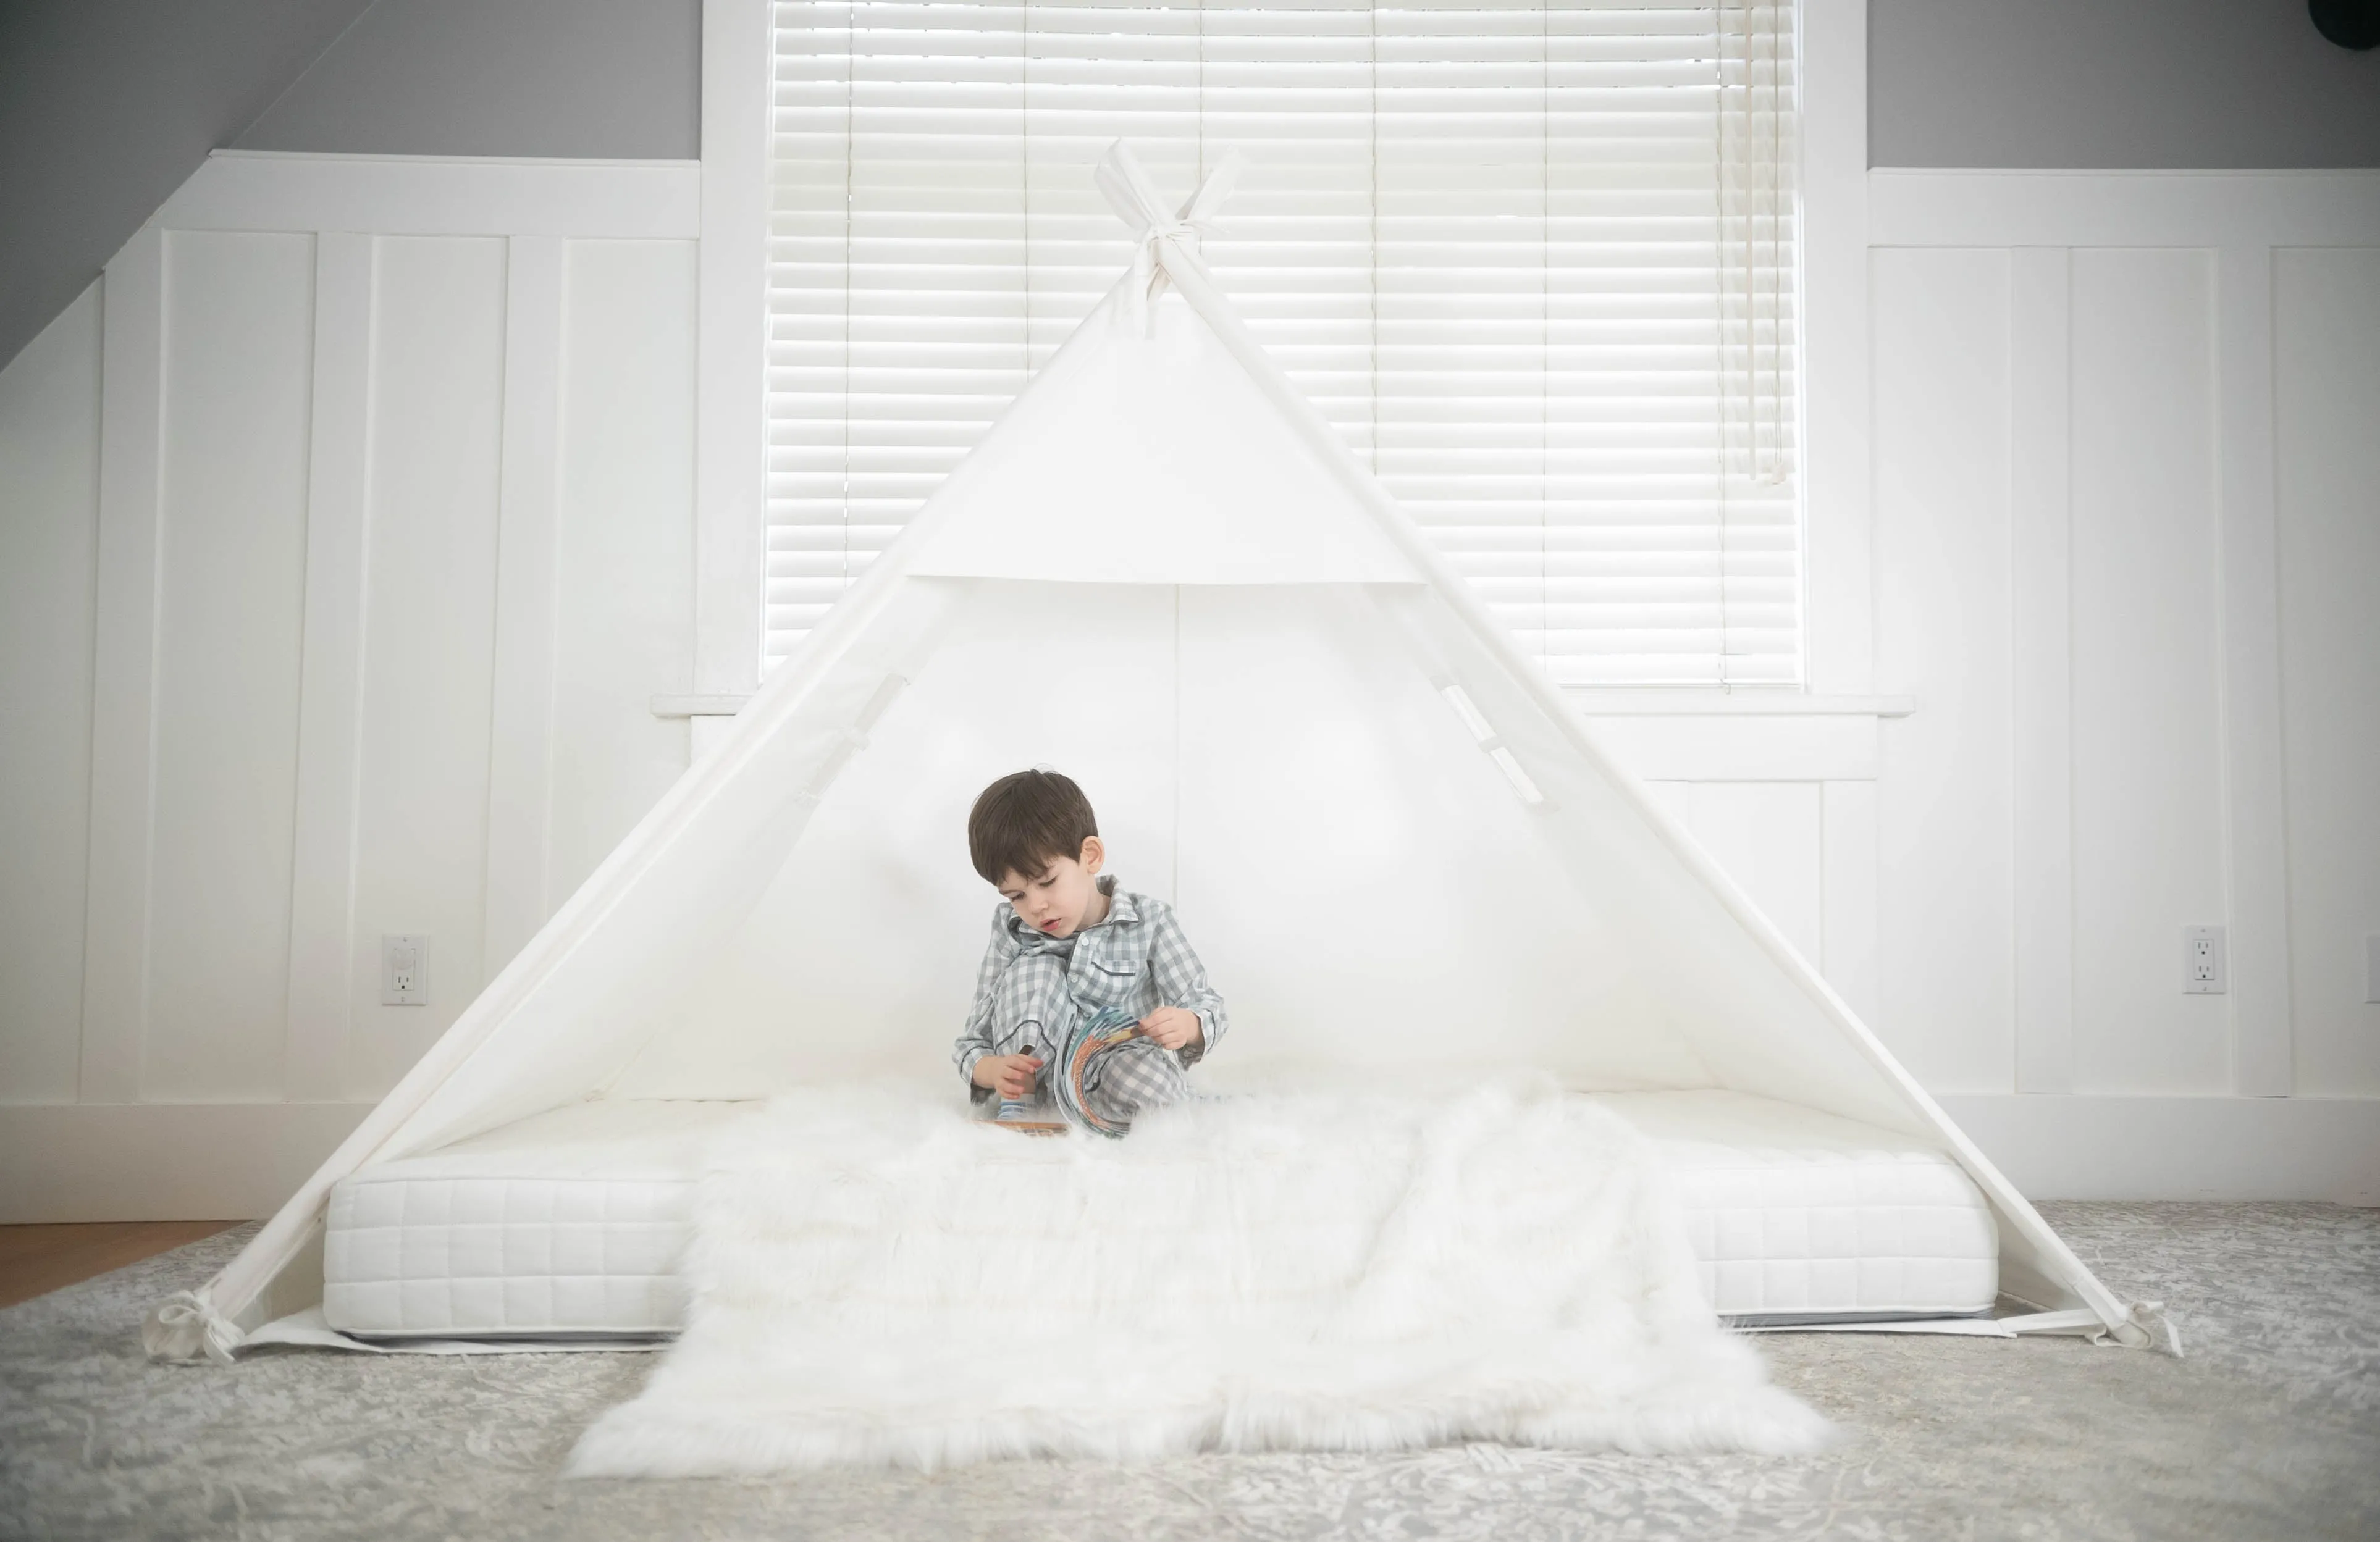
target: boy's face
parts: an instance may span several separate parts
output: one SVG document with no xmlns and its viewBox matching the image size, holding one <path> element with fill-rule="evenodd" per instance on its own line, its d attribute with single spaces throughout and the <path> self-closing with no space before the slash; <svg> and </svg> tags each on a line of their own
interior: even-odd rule
<svg viewBox="0 0 2380 1542">
<path fill-rule="evenodd" d="M 1051 860 L 1042 871 L 1035 875 L 1005 874 L 998 890 L 1026 923 L 1050 937 L 1069 937 L 1081 928 L 1096 895 L 1096 879 L 1104 859 L 1103 844 L 1097 836 L 1085 840 L 1079 857 L 1059 857 Z"/>
</svg>

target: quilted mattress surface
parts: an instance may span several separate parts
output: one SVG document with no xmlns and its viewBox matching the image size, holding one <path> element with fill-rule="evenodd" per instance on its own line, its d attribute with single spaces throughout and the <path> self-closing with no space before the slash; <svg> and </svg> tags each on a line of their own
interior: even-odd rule
<svg viewBox="0 0 2380 1542">
<path fill-rule="evenodd" d="M 1918 1139 L 1779 1101 L 1723 1090 L 1602 1095 L 1598 1099 L 1630 1119 L 1661 1151 L 1685 1217 L 1706 1294 L 1720 1316 L 1744 1323 L 1921 1317 L 1988 1313 L 1998 1295 L 1998 1233 L 1993 1213 L 1971 1178 L 1943 1151 Z"/>
<path fill-rule="evenodd" d="M 549 1338 L 655 1335 L 680 1328 L 686 1302 L 674 1263 L 689 1234 L 701 1152 L 712 1133 L 757 1103 L 636 1100 L 584 1102 L 528 1119 L 441 1150 L 370 1168 L 338 1184 L 329 1204 L 324 1248 L 324 1317 L 334 1330 L 374 1338 Z M 1722 1090 L 1601 1095 L 1655 1142 L 1671 1173 L 1714 1310 L 1738 1321 L 1839 1320 L 1985 1312 L 1998 1294 L 1997 1230 L 1981 1195 L 1954 1161 L 1921 1141 L 1794 1106 Z"/>
<path fill-rule="evenodd" d="M 689 1233 L 701 1153 L 714 1132 L 758 1103 L 626 1100 L 577 1103 L 516 1123 L 435 1152 L 371 1167 L 337 1184 L 329 1201 L 324 1243 L 324 1317 L 333 1329 L 362 1336 L 416 1337 L 638 1336 L 674 1331 L 682 1325 L 686 1299 L 674 1265 Z"/>
</svg>

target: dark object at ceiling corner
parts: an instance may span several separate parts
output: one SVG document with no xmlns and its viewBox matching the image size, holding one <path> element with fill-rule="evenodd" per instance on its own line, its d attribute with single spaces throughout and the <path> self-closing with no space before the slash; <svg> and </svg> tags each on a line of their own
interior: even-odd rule
<svg viewBox="0 0 2380 1542">
<path fill-rule="evenodd" d="M 2380 0 L 2309 0 L 2309 13 L 2316 29 L 2325 39 L 2342 48 L 2366 52 L 2380 43 Z"/>
</svg>

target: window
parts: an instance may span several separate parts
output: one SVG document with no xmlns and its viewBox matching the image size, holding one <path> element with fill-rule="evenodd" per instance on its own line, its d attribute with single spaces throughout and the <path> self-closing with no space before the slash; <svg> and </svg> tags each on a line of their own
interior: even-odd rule
<svg viewBox="0 0 2380 1542">
<path fill-rule="evenodd" d="M 1126 234 L 1092 186 L 1091 168 L 1111 140 L 1127 137 L 1168 193 L 1184 194 L 1231 145 L 1250 158 L 1206 258 L 1260 339 L 1557 681 L 1574 686 L 1794 686 L 1802 680 L 1794 213 L 1794 56 L 1791 4 L 1248 3 L 1234 6 L 790 0 L 775 6 L 772 106 L 767 666 L 793 646 L 1016 395 L 1130 260 Z"/>
</svg>

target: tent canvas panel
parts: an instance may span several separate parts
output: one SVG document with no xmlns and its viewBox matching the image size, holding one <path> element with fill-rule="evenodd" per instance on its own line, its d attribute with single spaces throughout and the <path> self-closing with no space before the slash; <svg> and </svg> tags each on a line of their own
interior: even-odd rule
<svg viewBox="0 0 2380 1542">
<path fill-rule="evenodd" d="M 1087 585 L 1048 586 L 919 578 L 945 594 L 951 614 L 928 656 L 825 794 L 796 844 L 742 917 L 728 917 L 698 976 L 677 999 L 658 1003 L 641 1051 L 605 1079 L 613 1097 L 749 1098 L 808 1081 L 942 1073 L 968 1001 L 995 894 L 967 866 L 964 831 L 969 801 L 990 778 L 1040 759 L 1062 764 L 1097 790 L 1102 831 L 1123 857 L 1125 882 L 1172 897 L 1174 722 L 1172 590 Z"/>
<path fill-rule="evenodd" d="M 913 574 L 1097 583 L 1203 584 L 1419 582 L 1421 576 L 1269 404 L 1260 387 L 1217 348 L 1211 334 L 1179 302 L 1156 308 L 1147 336 L 1121 337 L 1128 309 L 1120 285 L 1095 312 L 1100 324 L 1078 329 L 929 503 L 965 506 L 965 519 L 935 522 L 908 545 L 903 569 Z M 1047 451 L 1052 442 L 1066 447 L 1056 460 Z"/>
<path fill-rule="evenodd" d="M 1390 1073 L 1408 1082 L 1507 1066 L 1545 1068 L 1580 1088 L 1711 1086 L 1694 1048 L 1663 1026 L 1620 950 L 1608 896 L 1584 885 L 1542 832 L 1544 818 L 1480 747 L 1457 709 L 1402 647 L 1392 608 L 1416 592 L 1378 586 L 1314 590 L 1184 589 L 1183 913 L 1219 978 L 1231 980 L 1235 1025 L 1249 1029 L 1214 1066 L 1212 1083 Z"/>
<path fill-rule="evenodd" d="M 1560 850 L 1578 884 L 1598 896 L 1619 934 L 1611 941 L 1657 1007 L 1658 1026 L 1691 1045 L 1711 1084 L 1777 1098 L 1903 1133 L 1931 1133 L 1935 1124 L 1913 1111 L 1871 1053 L 1839 1031 L 1828 1012 L 1840 1004 L 1813 997 L 1815 972 L 1779 969 L 1778 951 L 1800 963 L 1787 943 L 1632 778 L 1599 755 L 1582 753 L 1585 725 L 1565 703 L 1536 698 L 1437 591 L 1425 591 L 1400 606 L 1417 667 L 1459 688 L 1545 795 L 1537 821 L 1541 839 Z M 1703 871 L 1680 861 L 1682 852 L 1699 859 Z"/>
<path fill-rule="evenodd" d="M 911 1075 L 945 1064 L 996 898 L 964 860 L 965 815 L 976 790 L 1037 757 L 1062 766 L 1092 795 L 1119 880 L 1178 905 L 1213 978 L 1228 983 L 1235 1038 L 1209 1068 L 1211 1086 L 1242 1085 L 1296 1067 L 1338 1075 L 1377 1065 L 1407 1078 L 1507 1066 L 1541 1066 L 1586 1087 L 1715 1086 L 1693 1050 L 1648 1013 L 1618 949 L 1594 941 L 1611 932 L 1451 706 L 1406 660 L 1391 627 L 1360 587 L 1028 585 L 977 581 L 964 613 L 830 791 L 778 877 L 608 1093 L 617 1097 L 751 1098 L 808 1081 Z M 1062 651 L 1062 665 L 1023 665 L 1037 646 Z"/>
<path fill-rule="evenodd" d="M 917 585 L 896 595 L 871 633 L 821 663 L 808 689 L 789 698 L 773 732 L 742 736 L 706 778 L 710 785 L 654 839 L 623 844 L 637 880 L 588 881 L 561 917 L 552 957 L 529 957 L 549 937 L 543 930 L 524 953 L 528 977 L 501 1013 L 502 1032 L 460 1019 L 484 1035 L 452 1075 L 441 1077 L 381 1155 L 406 1155 L 453 1142 L 604 1088 L 646 1040 L 781 869 L 821 801 L 864 746 L 867 729 L 899 698 L 919 647 L 940 635 L 953 595 L 944 586 Z M 498 996 L 515 971 L 508 967 L 488 992 Z"/>
</svg>

